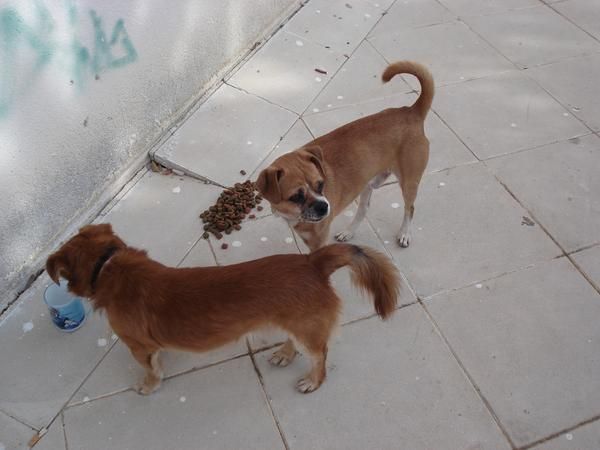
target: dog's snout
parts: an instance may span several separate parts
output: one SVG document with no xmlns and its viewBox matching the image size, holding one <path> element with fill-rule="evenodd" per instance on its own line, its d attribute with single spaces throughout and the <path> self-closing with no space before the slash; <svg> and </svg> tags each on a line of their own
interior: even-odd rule
<svg viewBox="0 0 600 450">
<path fill-rule="evenodd" d="M 329 206 L 327 202 L 323 201 L 317 201 L 313 203 L 312 207 L 315 212 L 320 216 L 324 216 L 327 215 L 329 210 Z"/>
</svg>

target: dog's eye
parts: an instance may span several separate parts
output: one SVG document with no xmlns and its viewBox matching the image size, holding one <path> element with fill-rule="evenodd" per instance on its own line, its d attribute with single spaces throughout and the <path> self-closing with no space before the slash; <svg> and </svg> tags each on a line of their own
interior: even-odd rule
<svg viewBox="0 0 600 450">
<path fill-rule="evenodd" d="M 301 204 L 303 204 L 305 200 L 304 192 L 301 190 L 299 190 L 296 194 L 292 195 L 288 200 L 294 203 Z"/>
<path fill-rule="evenodd" d="M 317 184 L 316 191 L 318 194 L 322 194 L 324 186 L 324 182 L 323 181 L 319 181 Z"/>
</svg>

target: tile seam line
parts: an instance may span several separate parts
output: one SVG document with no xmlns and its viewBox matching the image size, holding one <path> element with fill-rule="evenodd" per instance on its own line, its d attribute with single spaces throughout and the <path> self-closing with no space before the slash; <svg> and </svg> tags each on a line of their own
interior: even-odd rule
<svg viewBox="0 0 600 450">
<path fill-rule="evenodd" d="M 589 130 L 589 134 L 594 134 L 595 130 L 582 119 L 577 115 L 573 113 L 572 109 L 567 106 L 553 94 L 536 80 L 530 73 L 528 68 L 521 70 L 527 79 L 531 80 L 532 82 L 542 90 L 557 103 L 564 108 L 569 115 L 573 117 L 585 127 Z M 577 55 L 580 57 L 586 55 Z"/>
<path fill-rule="evenodd" d="M 431 112 L 448 128 L 451 132 L 465 147 L 473 156 L 477 162 L 481 162 L 482 160 L 475 152 L 463 139 L 447 122 L 440 114 L 437 110 L 432 107 Z"/>
<path fill-rule="evenodd" d="M 11 419 L 30 429 L 31 431 L 35 432 L 39 432 L 42 428 L 38 429 L 25 421 L 25 420 L 13 415 L 6 411 L 2 409 L 0 409 L 0 414 L 6 416 Z"/>
<path fill-rule="evenodd" d="M 597 286 L 591 278 L 587 275 L 558 241 L 549 231 L 547 228 L 533 213 L 510 189 L 507 184 L 502 181 L 495 173 L 488 168 L 495 178 L 512 198 L 527 212 L 533 220 L 552 241 L 558 248 L 562 252 L 562 256 L 566 257 L 571 264 L 576 270 L 589 284 L 600 296 L 600 286 Z"/>
<path fill-rule="evenodd" d="M 424 312 L 432 324 L 434 328 L 444 343 L 446 347 L 450 352 L 456 363 L 471 386 L 477 396 L 483 404 L 494 422 L 510 446 L 512 450 L 517 450 L 518 448 L 513 441 L 504 425 L 494 410 L 491 404 L 471 375 L 467 370 L 463 363 L 436 321 L 420 297 L 418 297 L 418 302 Z"/>
<path fill-rule="evenodd" d="M 600 415 L 597 415 L 590 418 L 582 421 L 570 427 L 568 427 L 535 441 L 518 448 L 515 450 L 529 450 L 534 447 L 549 441 L 569 432 L 574 431 L 589 424 L 596 422 L 600 420 Z"/>
<path fill-rule="evenodd" d="M 42 427 L 43 428 L 49 429 L 56 420 L 60 417 L 64 410 L 68 407 L 69 403 L 77 393 L 83 386 L 99 366 L 114 348 L 118 341 L 119 340 L 115 340 L 107 351 L 105 351 L 99 361 L 95 364 L 90 372 L 86 375 L 82 381 L 62 405 L 58 411 L 53 415 L 51 419 L 47 424 Z"/>
<path fill-rule="evenodd" d="M 435 299 L 440 296 L 449 294 L 481 284 L 488 283 L 513 274 L 533 269 L 539 265 L 565 257 L 562 253 L 547 260 L 543 260 L 532 263 L 507 271 L 479 280 L 460 286 L 443 289 L 426 296 L 422 296 L 423 302 L 428 302 Z"/>
<path fill-rule="evenodd" d="M 239 354 L 207 364 L 183 370 L 163 377 L 162 381 L 166 381 L 197 372 L 236 360 L 249 356 L 248 352 Z M 128 392 L 135 392 L 132 386 L 120 388 L 113 391 L 101 394 L 86 401 L 79 401 L 67 404 L 63 409 L 61 413 L 71 409 L 85 405 L 90 405 L 99 400 L 100 400 L 112 397 Z M 200 354 L 204 352 L 187 352 L 185 353 Z"/>
<path fill-rule="evenodd" d="M 284 110 L 291 113 L 297 117 L 301 114 L 285 106 L 281 105 L 258 94 L 252 92 L 242 87 L 232 83 L 228 80 L 223 82 L 223 84 L 229 87 L 237 90 L 243 93 L 257 98 L 271 105 Z"/>
<path fill-rule="evenodd" d="M 263 377 L 257 364 L 255 359 L 254 354 L 248 339 L 246 337 L 246 344 L 249 356 L 259 383 L 264 400 L 266 403 L 276 428 L 280 436 L 283 445 L 286 450 L 291 450 L 282 427 L 271 403 L 271 400 L 267 392 Z"/>
<path fill-rule="evenodd" d="M 595 36 L 586 30 L 578 24 L 573 20 L 568 17 L 558 10 L 550 3 L 545 2 L 541 0 L 537 0 L 539 1 L 545 6 L 554 12 L 568 22 L 587 35 L 595 41 L 599 43 L 600 43 L 600 39 L 599 39 Z"/>
<path fill-rule="evenodd" d="M 62 431 L 64 442 L 64 446 L 65 450 L 69 450 L 68 437 L 67 439 L 66 425 L 63 411 L 61 411 L 60 415 Z"/>
<path fill-rule="evenodd" d="M 479 162 L 485 163 L 499 159 L 510 157 L 524 153 L 542 148 L 548 146 L 558 144 L 565 144 L 570 141 L 574 139 L 579 139 L 594 135 L 594 132 L 586 132 L 588 133 L 581 134 L 567 138 L 562 138 L 549 142 L 535 145 L 531 147 L 520 148 L 520 149 L 506 153 L 492 155 L 492 156 L 482 159 Z"/>
<path fill-rule="evenodd" d="M 599 242 L 595 242 L 591 244 L 587 245 L 585 245 L 569 252 L 568 254 L 570 255 L 577 254 L 584 251 L 592 249 L 599 246 L 600 244 L 600 240 Z"/>
<path fill-rule="evenodd" d="M 540 63 L 525 67 L 521 67 L 518 63 L 512 60 L 469 24 L 465 19 L 480 17 L 487 17 L 495 15 L 505 14 L 508 12 L 517 11 L 521 11 L 529 9 L 538 8 L 545 6 L 577 27 L 580 28 L 577 26 L 549 5 L 543 2 L 539 5 L 530 7 L 513 9 L 492 14 L 477 16 L 459 16 L 458 21 L 462 23 L 472 32 L 476 35 L 519 71 L 524 71 L 532 68 L 541 67 L 549 65 L 573 58 L 584 56 L 597 54 L 600 50 L 600 49 L 591 52 L 587 51 L 573 55 L 562 57 L 555 61 Z M 595 42 L 599 39 L 594 38 Z"/>
</svg>

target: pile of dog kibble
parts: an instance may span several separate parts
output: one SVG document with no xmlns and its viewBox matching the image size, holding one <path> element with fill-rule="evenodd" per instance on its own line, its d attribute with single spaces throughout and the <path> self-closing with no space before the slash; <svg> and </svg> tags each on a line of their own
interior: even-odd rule
<svg viewBox="0 0 600 450">
<path fill-rule="evenodd" d="M 262 201 L 262 197 L 256 190 L 256 185 L 249 180 L 243 183 L 236 183 L 232 188 L 228 188 L 223 191 L 215 204 L 200 214 L 200 217 L 204 224 L 204 231 L 203 238 L 208 239 L 211 233 L 219 240 L 223 238 L 223 233 L 230 234 L 235 230 L 240 230 L 242 221 L 247 215 L 251 219 L 255 218 L 255 214 L 250 214 L 253 208 L 262 211 L 263 207 L 259 205 Z M 221 248 L 227 248 L 227 244 L 223 244 Z"/>
</svg>

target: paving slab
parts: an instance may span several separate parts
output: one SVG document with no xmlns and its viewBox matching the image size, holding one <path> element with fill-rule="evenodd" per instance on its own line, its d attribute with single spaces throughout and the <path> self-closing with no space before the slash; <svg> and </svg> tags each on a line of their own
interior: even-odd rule
<svg viewBox="0 0 600 450">
<path fill-rule="evenodd" d="M 425 64 L 433 74 L 436 86 L 440 86 L 483 77 L 513 69 L 514 66 L 462 22 L 450 22 L 441 24 L 413 29 L 405 29 L 392 34 L 385 34 L 369 38 L 369 42 L 389 61 L 393 61 L 405 59 L 414 60 Z M 412 77 L 406 79 L 414 88 L 418 88 L 418 81 Z"/>
<path fill-rule="evenodd" d="M 132 388 L 144 375 L 144 371 L 139 364 L 135 361 L 126 345 L 119 341 L 86 381 L 73 398 L 69 404 L 85 403 L 100 397 Z M 244 339 L 213 351 L 204 353 L 197 353 L 174 351 L 167 351 L 161 352 L 161 360 L 166 378 L 233 358 L 247 353 L 247 347 Z"/>
<path fill-rule="evenodd" d="M 600 180 L 597 175 L 600 164 L 600 139 L 593 134 L 584 137 L 549 145 L 526 151 L 507 157 L 497 158 L 486 163 L 498 177 L 560 244 L 567 251 L 572 251 L 588 245 L 600 242 Z"/>
<path fill-rule="evenodd" d="M 570 58 L 557 63 L 546 65 L 528 70 L 527 74 L 533 78 L 553 96 L 570 109 L 572 114 L 582 120 L 587 126 L 596 131 L 600 131 L 600 107 L 596 100 L 600 92 L 597 81 L 600 77 L 600 54 Z"/>
<path fill-rule="evenodd" d="M 311 0 L 286 24 L 285 29 L 298 36 L 345 54 L 351 54 L 381 17 L 382 14 L 393 2 L 389 0 L 373 1 L 339 0 Z"/>
<path fill-rule="evenodd" d="M 600 335 L 597 320 L 600 315 L 600 296 L 565 257 L 470 287 L 434 297 L 425 304 L 467 371 L 473 378 L 517 446 L 524 446 L 600 414 L 600 359 L 597 352 Z"/>
<path fill-rule="evenodd" d="M 415 28 L 448 22 L 456 19 L 456 15 L 451 12 L 439 2 L 435 0 L 405 0 L 394 2 L 386 14 L 378 23 L 369 34 L 369 37 L 394 34 L 400 29 Z"/>
<path fill-rule="evenodd" d="M 332 50 L 293 34 L 282 31 L 269 40 L 264 46 L 229 79 L 228 83 L 252 93 L 299 114 L 303 112 L 346 59 L 341 53 Z M 327 73 L 320 73 L 314 70 L 318 69 Z"/>
<path fill-rule="evenodd" d="M 43 291 L 52 281 L 44 273 L 21 297 L 0 322 L 0 358 L 3 362 L 0 366 L 0 409 L 37 429 L 47 426 L 58 413 L 109 349 L 111 332 L 105 318 L 98 314 L 90 314 L 81 328 L 71 333 L 66 333 L 59 330 L 52 324 L 49 312 L 43 301 Z"/>
<path fill-rule="evenodd" d="M 478 33 L 511 61 L 521 68 L 531 67 L 557 61 L 567 57 L 593 52 L 600 52 L 600 43 L 545 5 L 536 7 L 509 11 L 491 15 L 472 17 L 467 17 L 463 19 Z"/>
<path fill-rule="evenodd" d="M 225 186 L 230 186 L 237 182 L 243 181 L 246 177 L 240 174 L 240 169 L 250 173 L 254 170 L 285 134 L 297 119 L 297 115 L 292 112 L 228 85 L 222 85 L 191 116 L 154 154 L 154 158 L 161 162 L 177 167 L 183 167 L 193 173 Z"/>
<path fill-rule="evenodd" d="M 571 256 L 576 263 L 598 288 L 600 285 L 600 246 L 595 246 L 595 247 L 576 253 Z"/>
<path fill-rule="evenodd" d="M 203 232 L 199 214 L 216 200 L 221 191 L 218 187 L 205 184 L 192 178 L 173 175 L 164 175 L 149 171 L 132 187 L 110 211 L 96 219 L 96 223 L 111 223 L 115 232 L 129 245 L 147 250 L 150 257 L 166 265 L 176 266 L 193 246 Z"/>
<path fill-rule="evenodd" d="M 438 89 L 435 101 L 435 109 L 449 126 L 460 136 L 463 141 L 480 159 L 484 159 L 587 134 L 589 130 L 582 124 L 566 109 L 533 81 L 521 73 L 515 71 Z"/>
<path fill-rule="evenodd" d="M 595 38 L 600 40 L 600 3 L 594 0 L 567 0 L 556 3 L 553 7 L 560 13 L 594 36 Z"/>
<path fill-rule="evenodd" d="M 0 412 L 0 450 L 25 450 L 29 448 L 28 443 L 31 438 L 36 432 L 31 428 Z"/>
<path fill-rule="evenodd" d="M 399 186 L 391 185 L 380 189 L 373 194 L 368 216 L 375 229 L 398 264 L 420 297 L 426 297 L 442 290 L 460 287 L 558 256 L 561 252 L 539 227 L 522 225 L 523 216 L 527 214 L 481 164 L 473 164 L 426 176 L 422 181 L 416 203 L 413 224 L 413 236 L 409 248 L 399 248 L 395 238 L 400 226 L 403 213 L 403 204 Z"/>
<path fill-rule="evenodd" d="M 270 413 L 250 359 L 245 357 L 169 380 L 157 391 L 149 396 L 142 396 L 130 391 L 71 408 L 65 411 L 65 423 L 67 439 L 70 448 L 85 450 L 113 448 L 135 450 L 185 448 L 220 449 L 279 449 L 284 447 L 274 421 Z"/>
<path fill-rule="evenodd" d="M 580 428 L 564 433 L 553 439 L 534 447 L 533 450 L 597 450 L 600 446 L 600 421 L 595 421 Z"/>
<path fill-rule="evenodd" d="M 369 101 L 395 94 L 411 92 L 412 88 L 399 76 L 384 84 L 380 77 L 388 65 L 387 61 L 377 52 L 369 42 L 363 41 L 353 54 L 313 102 L 307 110 L 307 114 L 338 108 L 342 106 Z"/>
<path fill-rule="evenodd" d="M 425 131 L 430 143 L 430 158 L 426 172 L 433 172 L 452 167 L 477 161 L 475 157 L 457 137 L 440 119 L 434 112 L 429 112 L 425 122 Z M 354 120 L 376 113 L 387 108 L 412 105 L 417 97 L 413 94 L 399 94 L 376 100 L 333 110 L 305 116 L 304 121 L 315 136 L 320 136 L 329 132 L 336 128 Z M 395 179 L 391 176 L 390 180 Z"/>
<path fill-rule="evenodd" d="M 539 0 L 480 0 L 476 1 L 468 0 L 440 0 L 441 3 L 455 13 L 461 16 L 465 16 L 489 14 L 510 10 L 525 8 L 533 6 L 539 6 Z"/>
<path fill-rule="evenodd" d="M 235 264 L 276 254 L 299 253 L 292 231 L 288 225 L 283 219 L 272 216 L 247 221 L 242 225 L 242 229 L 229 235 L 224 235 L 222 240 L 211 239 L 217 260 L 220 265 L 226 265 Z M 225 250 L 221 248 L 223 243 L 229 244 Z"/>
<path fill-rule="evenodd" d="M 296 380 L 302 376 L 310 365 L 304 356 L 298 358 L 287 368 L 273 367 L 268 363 L 269 351 L 256 356 L 272 406 L 291 449 L 389 449 L 396 448 L 454 450 L 460 448 L 471 448 L 500 450 L 509 448 L 500 431 L 419 306 L 415 305 L 400 309 L 387 323 L 373 317 L 342 328 L 341 334 L 330 346 L 328 354 L 328 378 L 317 392 L 307 395 L 299 394 L 294 387 Z"/>
</svg>

